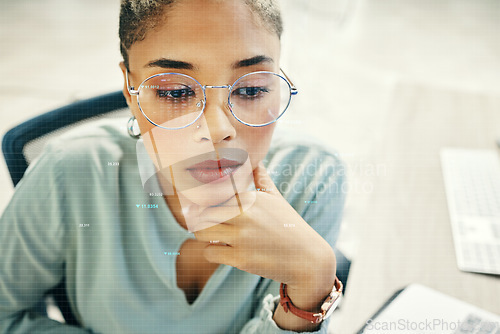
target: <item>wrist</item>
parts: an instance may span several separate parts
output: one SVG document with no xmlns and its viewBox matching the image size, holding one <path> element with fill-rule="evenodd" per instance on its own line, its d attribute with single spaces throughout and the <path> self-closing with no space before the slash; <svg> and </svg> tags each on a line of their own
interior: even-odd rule
<svg viewBox="0 0 500 334">
<path fill-rule="evenodd" d="M 301 266 L 301 272 L 294 274 L 295 279 L 288 281 L 286 295 L 284 294 L 283 283 L 280 287 L 280 305 L 275 311 L 273 318 L 280 328 L 298 331 L 308 330 L 309 331 L 316 330 L 319 323 L 331 313 L 335 308 L 339 300 L 339 296 L 342 289 L 342 285 L 339 281 L 336 286 L 336 265 L 335 256 L 331 247 L 327 244 L 328 248 L 320 250 L 308 257 L 315 259 L 314 263 L 307 262 L 308 266 Z M 317 254 L 326 255 L 318 258 Z M 333 307 L 329 307 L 329 300 L 330 302 Z M 331 296 L 334 296 L 333 301 Z"/>
<path fill-rule="evenodd" d="M 303 268 L 303 275 L 301 275 L 302 280 L 301 280 L 295 284 L 287 284 L 287 288 L 288 294 L 294 305 L 302 309 L 310 311 L 318 311 L 326 297 L 328 296 L 335 284 L 336 278 L 336 265 L 335 256 L 332 249 L 329 247 L 331 251 L 331 256 L 328 251 L 322 253 L 326 255 L 322 261 L 318 261 L 314 264 L 314 268 Z"/>
<path fill-rule="evenodd" d="M 293 303 L 296 307 L 301 309 L 307 311 L 315 312 L 320 310 L 322 303 L 332 290 L 334 286 L 335 282 L 335 274 L 334 272 L 328 281 L 315 283 L 299 286 L 293 286 L 287 285 L 287 291 L 288 295 Z"/>
<path fill-rule="evenodd" d="M 333 249 L 327 244 L 324 250 L 318 252 L 323 256 L 319 257 L 316 255 L 310 258 L 316 259 L 313 261 L 309 261 L 307 266 L 300 266 L 300 271 L 294 276 L 298 279 L 294 282 L 286 282 L 289 290 L 290 294 L 297 294 L 299 299 L 303 294 L 320 299 L 325 297 L 331 290 L 334 284 L 336 275 L 336 261 Z"/>
<path fill-rule="evenodd" d="M 286 313 L 290 312 L 299 318 L 303 319 L 313 324 L 321 323 L 322 321 L 330 316 L 337 306 L 340 301 L 343 288 L 342 283 L 336 277 L 332 290 L 328 294 L 326 298 L 322 301 L 318 310 L 306 310 L 302 307 L 297 307 L 292 301 L 288 293 L 286 284 L 280 284 L 280 304 L 284 312 Z"/>
</svg>

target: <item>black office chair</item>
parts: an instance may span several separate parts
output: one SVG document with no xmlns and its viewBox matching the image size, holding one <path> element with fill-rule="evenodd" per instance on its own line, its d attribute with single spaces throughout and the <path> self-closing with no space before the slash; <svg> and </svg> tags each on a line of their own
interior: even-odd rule
<svg viewBox="0 0 500 334">
<path fill-rule="evenodd" d="M 64 132 L 71 128 L 96 119 L 106 117 L 119 117 L 129 115 L 126 102 L 121 91 L 111 93 L 82 101 L 80 101 L 46 113 L 24 122 L 8 131 L 4 136 L 2 142 L 2 149 L 9 172 L 14 186 L 21 180 L 28 166 L 41 151 L 43 146 L 48 139 Z M 66 294 L 65 280 L 63 279 L 57 286 L 48 293 L 52 295 L 66 322 L 73 325 L 79 325 L 72 312 Z M 337 277 L 346 285 L 351 262 L 336 248 L 337 262 Z"/>
</svg>

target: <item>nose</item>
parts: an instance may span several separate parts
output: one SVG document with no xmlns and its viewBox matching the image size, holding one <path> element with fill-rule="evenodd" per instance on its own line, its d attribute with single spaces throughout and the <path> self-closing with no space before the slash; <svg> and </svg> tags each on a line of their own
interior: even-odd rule
<svg viewBox="0 0 500 334">
<path fill-rule="evenodd" d="M 210 138 L 203 137 L 206 139 L 210 139 L 215 144 L 234 139 L 236 136 L 236 131 L 231 121 L 232 116 L 230 112 L 227 100 L 227 95 L 228 91 L 227 88 L 216 88 L 212 89 L 207 89 L 206 94 L 206 103 L 204 111 L 204 115 L 210 136 Z"/>
</svg>

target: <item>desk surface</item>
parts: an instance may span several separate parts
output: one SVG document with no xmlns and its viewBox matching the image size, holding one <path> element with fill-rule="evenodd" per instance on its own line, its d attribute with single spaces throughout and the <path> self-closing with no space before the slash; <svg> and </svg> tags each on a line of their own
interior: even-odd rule
<svg viewBox="0 0 500 334">
<path fill-rule="evenodd" d="M 358 173 L 358 177 L 366 180 L 350 180 L 359 187 L 349 194 L 349 204 L 345 216 L 345 223 L 350 225 L 359 240 L 343 304 L 332 322 L 331 330 L 335 333 L 355 333 L 364 323 L 394 291 L 412 282 L 420 283 L 500 315 L 500 276 L 461 272 L 457 268 L 438 151 L 444 146 L 495 149 L 495 141 L 500 135 L 500 97 L 453 91 L 406 83 L 400 83 L 395 86 L 392 102 L 384 118 L 383 127 L 376 129 L 377 135 L 371 146 L 371 152 L 363 158 L 375 167 L 375 173 Z M 359 157 L 348 156 L 344 159 L 350 164 L 357 163 Z M 366 186 L 365 192 L 359 184 Z"/>
</svg>

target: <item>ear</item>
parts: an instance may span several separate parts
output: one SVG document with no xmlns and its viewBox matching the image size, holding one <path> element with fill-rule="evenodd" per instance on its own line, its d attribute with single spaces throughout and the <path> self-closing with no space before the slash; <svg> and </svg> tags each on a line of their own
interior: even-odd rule
<svg viewBox="0 0 500 334">
<path fill-rule="evenodd" d="M 123 90 L 123 94 L 129 107 L 130 109 L 131 107 L 132 99 L 130 94 L 128 90 L 126 76 L 126 72 L 127 70 L 125 65 L 123 61 L 119 63 L 120 69 L 122 70 L 124 82 Z"/>
</svg>

